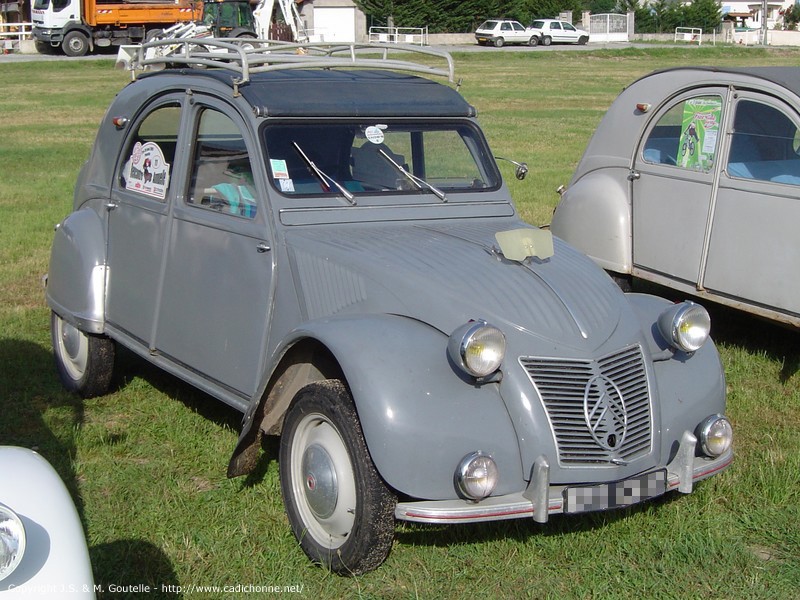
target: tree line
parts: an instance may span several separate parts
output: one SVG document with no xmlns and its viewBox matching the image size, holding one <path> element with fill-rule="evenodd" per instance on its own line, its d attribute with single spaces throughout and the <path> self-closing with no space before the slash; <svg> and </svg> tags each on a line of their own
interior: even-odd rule
<svg viewBox="0 0 800 600">
<path fill-rule="evenodd" d="M 387 26 L 391 19 L 395 27 L 428 27 L 429 33 L 461 33 L 474 31 L 486 18 L 508 18 L 517 20 L 527 27 L 536 18 L 557 18 L 561 12 L 572 11 L 573 21 L 579 21 L 583 12 L 588 11 L 594 14 L 635 12 L 636 33 L 655 33 L 672 32 L 677 27 L 699 27 L 706 31 L 716 29 L 721 23 L 720 6 L 716 0 L 694 0 L 690 5 L 683 5 L 680 0 L 648 0 L 644 6 L 640 6 L 637 0 L 354 0 L 355 4 L 366 14 L 369 26 Z"/>
</svg>

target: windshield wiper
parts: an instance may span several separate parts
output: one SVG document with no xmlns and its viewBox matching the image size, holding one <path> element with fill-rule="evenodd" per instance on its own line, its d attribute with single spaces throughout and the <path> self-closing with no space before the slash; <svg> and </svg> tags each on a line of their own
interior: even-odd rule
<svg viewBox="0 0 800 600">
<path fill-rule="evenodd" d="M 424 180 L 412 174 L 399 164 L 387 153 L 381 148 L 378 149 L 379 154 L 383 157 L 419 189 L 428 189 L 438 197 L 443 202 L 448 202 L 445 193 Z"/>
<path fill-rule="evenodd" d="M 314 175 L 318 178 L 325 188 L 335 187 L 348 202 L 352 205 L 356 205 L 356 201 L 352 193 L 347 190 L 339 183 L 320 169 L 315 164 L 305 153 L 296 142 L 292 142 L 293 145 Z"/>
</svg>

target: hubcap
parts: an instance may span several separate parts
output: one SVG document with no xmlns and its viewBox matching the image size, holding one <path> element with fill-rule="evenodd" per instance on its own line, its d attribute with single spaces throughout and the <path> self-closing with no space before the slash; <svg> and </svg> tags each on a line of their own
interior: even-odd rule
<svg viewBox="0 0 800 600">
<path fill-rule="evenodd" d="M 83 376 L 86 370 L 88 362 L 88 340 L 85 334 L 59 317 L 57 321 L 56 337 L 56 341 L 61 362 L 70 378 L 76 381 L 80 380 Z"/>
<path fill-rule="evenodd" d="M 329 455 L 321 446 L 314 444 L 305 450 L 302 462 L 302 471 L 305 475 L 305 495 L 310 508 L 318 518 L 324 519 L 328 518 L 334 513 L 338 497 L 337 479 L 334 465 Z"/>
</svg>

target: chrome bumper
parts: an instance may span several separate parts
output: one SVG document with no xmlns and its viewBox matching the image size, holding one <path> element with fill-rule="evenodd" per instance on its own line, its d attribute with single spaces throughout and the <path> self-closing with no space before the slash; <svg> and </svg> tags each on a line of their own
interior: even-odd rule
<svg viewBox="0 0 800 600">
<path fill-rule="evenodd" d="M 539 523 L 545 523 L 551 514 L 565 513 L 564 491 L 573 486 L 549 485 L 549 464 L 544 456 L 540 456 L 535 462 L 530 483 L 525 491 L 508 495 L 488 498 L 477 503 L 464 500 L 453 500 L 402 502 L 396 506 L 395 517 L 400 520 L 429 523 L 465 523 L 524 518 L 532 518 Z M 714 459 L 695 457 L 696 437 L 688 431 L 684 433 L 676 458 L 666 467 L 667 476 L 665 492 L 677 490 L 682 493 L 691 493 L 694 482 L 705 479 L 727 468 L 733 460 L 732 450 Z M 648 500 L 657 496 L 648 496 Z"/>
</svg>

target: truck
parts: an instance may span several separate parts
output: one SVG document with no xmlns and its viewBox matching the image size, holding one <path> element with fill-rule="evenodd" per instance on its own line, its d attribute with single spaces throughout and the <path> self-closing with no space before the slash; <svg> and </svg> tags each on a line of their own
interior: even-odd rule
<svg viewBox="0 0 800 600">
<path fill-rule="evenodd" d="M 247 0 L 151 0 L 143 2 L 128 1 L 78 0 L 35 0 L 32 11 L 33 37 L 40 52 L 60 51 L 69 56 L 82 56 L 98 47 L 107 47 L 141 43 L 156 38 L 166 29 L 178 23 L 200 22 L 209 27 L 214 37 L 256 37 L 255 24 L 252 8 Z"/>
</svg>

